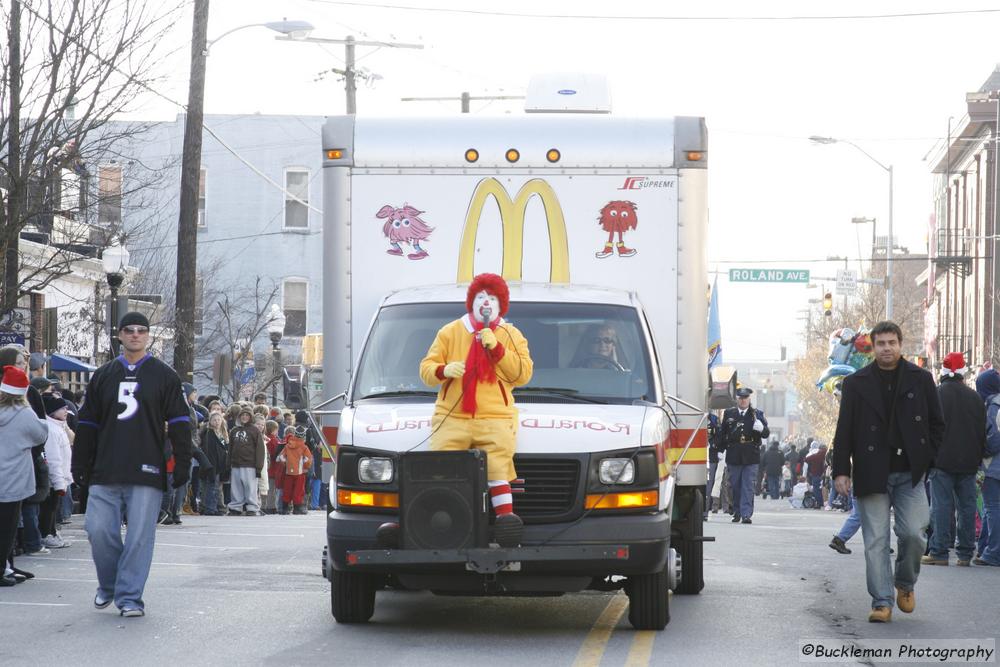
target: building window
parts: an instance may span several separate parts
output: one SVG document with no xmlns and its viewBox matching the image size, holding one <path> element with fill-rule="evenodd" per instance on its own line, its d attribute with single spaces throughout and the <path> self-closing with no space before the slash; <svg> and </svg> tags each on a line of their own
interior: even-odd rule
<svg viewBox="0 0 1000 667">
<path fill-rule="evenodd" d="M 307 284 L 304 280 L 296 279 L 284 280 L 283 287 L 283 303 L 282 307 L 286 320 L 284 335 L 289 336 L 305 336 L 307 328 L 307 299 L 308 293 Z"/>
<path fill-rule="evenodd" d="M 121 221 L 122 189 L 122 170 L 120 165 L 108 165 L 99 167 L 98 174 L 98 224 L 118 225 Z"/>
<path fill-rule="evenodd" d="M 202 228 L 206 227 L 206 171 L 203 167 L 200 171 L 199 184 L 198 209 L 198 227 Z"/>
<path fill-rule="evenodd" d="M 309 170 L 296 168 L 285 170 L 285 210 L 284 227 L 291 229 L 308 229 Z"/>
</svg>

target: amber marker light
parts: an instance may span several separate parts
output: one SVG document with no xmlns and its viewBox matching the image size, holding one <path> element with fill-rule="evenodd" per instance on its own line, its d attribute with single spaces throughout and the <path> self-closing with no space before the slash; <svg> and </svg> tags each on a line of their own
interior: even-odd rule
<svg viewBox="0 0 1000 667">
<path fill-rule="evenodd" d="M 519 151 L 513 148 L 506 150 L 505 158 L 508 162 L 513 163 L 517 162 L 520 156 Z"/>
<path fill-rule="evenodd" d="M 546 158 L 550 163 L 554 163 L 558 162 L 561 157 L 560 151 L 554 148 L 548 150 L 546 154 Z"/>
<path fill-rule="evenodd" d="M 328 149 L 326 152 L 326 158 L 331 160 L 335 160 L 342 159 L 344 155 L 344 149 Z"/>
<path fill-rule="evenodd" d="M 467 162 L 474 163 L 478 161 L 479 157 L 479 152 L 473 148 L 469 148 L 465 153 L 465 158 Z"/>
<path fill-rule="evenodd" d="M 701 161 L 704 157 L 704 153 L 697 151 L 687 151 L 687 160 L 693 162 Z"/>
<path fill-rule="evenodd" d="M 338 489 L 337 497 L 339 505 L 357 507 L 384 508 L 398 508 L 399 505 L 398 494 L 394 493 L 386 493 Z"/>
<path fill-rule="evenodd" d="M 658 491 L 654 490 L 642 491 L 620 493 L 594 494 L 587 495 L 585 501 L 585 509 L 628 509 L 648 507 L 656 507 L 658 503 Z"/>
</svg>

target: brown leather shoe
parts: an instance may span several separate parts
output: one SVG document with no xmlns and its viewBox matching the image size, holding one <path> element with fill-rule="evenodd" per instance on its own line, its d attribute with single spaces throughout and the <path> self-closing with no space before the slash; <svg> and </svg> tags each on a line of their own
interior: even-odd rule
<svg viewBox="0 0 1000 667">
<path fill-rule="evenodd" d="M 891 622 L 892 611 L 890 607 L 875 607 L 868 616 L 868 621 L 872 623 L 886 623 Z"/>
<path fill-rule="evenodd" d="M 921 564 L 926 565 L 948 566 L 949 562 L 947 558 L 943 559 L 937 558 L 931 555 L 925 555 L 921 557 Z"/>
<path fill-rule="evenodd" d="M 896 604 L 900 611 L 906 613 L 910 613 L 914 611 L 915 607 L 915 591 L 904 591 L 896 587 L 897 595 Z"/>
</svg>

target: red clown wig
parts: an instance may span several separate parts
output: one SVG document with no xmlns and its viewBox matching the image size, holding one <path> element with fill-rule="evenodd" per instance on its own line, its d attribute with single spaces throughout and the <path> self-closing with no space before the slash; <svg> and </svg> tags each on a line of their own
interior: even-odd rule
<svg viewBox="0 0 1000 667">
<path fill-rule="evenodd" d="M 497 274 L 487 273 L 483 273 L 475 276 L 468 289 L 466 301 L 467 311 L 471 313 L 475 296 L 482 290 L 498 298 L 501 318 L 506 315 L 509 307 L 509 290 L 507 285 L 503 278 Z"/>
</svg>

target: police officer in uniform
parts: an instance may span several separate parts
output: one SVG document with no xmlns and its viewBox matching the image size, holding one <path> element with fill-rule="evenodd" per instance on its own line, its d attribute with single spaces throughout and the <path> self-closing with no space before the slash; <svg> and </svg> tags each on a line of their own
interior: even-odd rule
<svg viewBox="0 0 1000 667">
<path fill-rule="evenodd" d="M 737 391 L 737 407 L 727 409 L 723 415 L 716 440 L 719 451 L 726 453 L 726 463 L 729 471 L 734 506 L 733 523 L 751 524 L 754 500 L 754 485 L 760 460 L 760 449 L 762 441 L 768 437 L 770 432 L 763 412 L 750 406 L 750 397 L 753 392 L 749 387 L 740 387 Z"/>
</svg>

